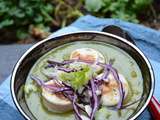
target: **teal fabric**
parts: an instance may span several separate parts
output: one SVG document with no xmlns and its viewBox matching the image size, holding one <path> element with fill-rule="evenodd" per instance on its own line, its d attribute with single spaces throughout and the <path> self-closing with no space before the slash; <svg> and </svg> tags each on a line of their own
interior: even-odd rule
<svg viewBox="0 0 160 120">
<path fill-rule="evenodd" d="M 149 59 L 153 67 L 155 75 L 156 83 L 154 95 L 160 102 L 160 94 L 158 88 L 160 88 L 160 73 L 159 75 L 160 67 L 160 32 L 143 26 L 141 25 L 125 22 L 117 19 L 106 19 L 98 18 L 88 15 L 83 17 L 82 17 L 69 26 L 58 31 L 49 36 L 50 38 L 56 36 L 57 36 L 68 33 L 79 31 L 91 30 L 94 31 L 100 31 L 102 30 L 104 26 L 111 25 L 116 25 L 124 29 L 130 33 L 134 38 L 135 41 L 138 46 L 146 55 Z M 15 106 L 12 100 L 10 90 L 10 75 L 0 86 L 0 120 L 23 120 L 24 118 L 20 115 Z M 147 109 L 139 116 L 138 120 L 151 120 L 152 118 L 148 110 Z"/>
</svg>

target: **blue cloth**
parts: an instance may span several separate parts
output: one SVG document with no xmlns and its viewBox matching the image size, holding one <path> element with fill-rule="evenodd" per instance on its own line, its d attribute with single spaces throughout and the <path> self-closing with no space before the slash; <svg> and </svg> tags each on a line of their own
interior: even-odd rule
<svg viewBox="0 0 160 120">
<path fill-rule="evenodd" d="M 88 30 L 101 31 L 104 26 L 109 25 L 116 25 L 124 29 L 130 33 L 134 38 L 136 43 L 141 50 L 145 53 L 148 58 L 149 56 L 149 58 L 154 70 L 156 81 L 156 85 L 154 95 L 160 102 L 160 93 L 158 93 L 158 88 L 160 88 L 160 74 L 157 73 L 160 71 L 160 32 L 143 26 L 141 25 L 125 22 L 117 19 L 106 19 L 98 18 L 88 15 L 83 17 L 82 17 L 69 26 L 58 31 L 49 36 L 50 38 L 56 36 L 62 35 L 63 34 L 72 32 Z M 10 75 L 0 86 L 0 120 L 23 120 L 24 118 L 20 115 L 15 106 L 12 100 L 10 90 Z M 140 116 L 138 119 L 139 120 L 148 120 L 152 119 L 148 110 L 145 110 Z"/>
</svg>

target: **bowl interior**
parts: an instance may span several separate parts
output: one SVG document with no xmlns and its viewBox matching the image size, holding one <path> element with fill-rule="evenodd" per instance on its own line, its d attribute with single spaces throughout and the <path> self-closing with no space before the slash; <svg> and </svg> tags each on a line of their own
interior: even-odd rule
<svg viewBox="0 0 160 120">
<path fill-rule="evenodd" d="M 150 71 L 151 68 L 149 68 L 146 62 L 139 52 L 137 52 L 134 48 L 130 46 L 125 42 L 119 40 L 119 39 L 109 36 L 98 33 L 89 33 L 85 32 L 83 33 L 76 33 L 62 36 L 50 39 L 43 42 L 37 46 L 30 49 L 28 53 L 24 58 L 19 61 L 14 70 L 12 78 L 12 93 L 14 101 L 16 101 L 16 104 L 21 113 L 28 119 L 32 119 L 34 120 L 35 118 L 30 111 L 27 106 L 25 102 L 24 95 L 24 91 L 23 93 L 22 87 L 25 83 L 27 76 L 31 68 L 38 59 L 43 55 L 52 49 L 56 47 L 64 44 L 69 42 L 78 41 L 99 41 L 108 43 L 118 47 L 124 50 L 136 61 L 139 66 L 141 70 L 144 82 L 143 98 L 132 116 L 129 117 L 132 118 L 145 106 L 143 105 L 145 105 L 149 95 L 150 95 L 153 88 L 153 84 Z"/>
</svg>

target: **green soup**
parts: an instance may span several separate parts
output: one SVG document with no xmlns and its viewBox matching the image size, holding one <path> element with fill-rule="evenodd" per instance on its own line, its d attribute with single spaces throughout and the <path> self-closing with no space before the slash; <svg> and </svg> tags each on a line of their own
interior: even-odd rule
<svg viewBox="0 0 160 120">
<path fill-rule="evenodd" d="M 140 69 L 134 59 L 127 54 L 126 52 L 121 49 L 111 45 L 99 42 L 92 42 L 82 41 L 80 42 L 76 42 L 68 43 L 53 49 L 41 57 L 34 65 L 30 71 L 28 77 L 26 81 L 26 84 L 32 84 L 32 81 L 30 77 L 31 74 L 37 75 L 38 77 L 43 79 L 47 81 L 47 77 L 43 74 L 43 67 L 47 65 L 46 60 L 50 58 L 53 58 L 54 60 L 61 61 L 68 58 L 68 57 L 73 50 L 80 48 L 92 48 L 99 51 L 100 52 L 105 56 L 107 62 L 110 59 L 114 59 L 114 62 L 113 67 L 115 67 L 118 71 L 118 72 L 124 75 L 129 84 L 130 89 L 126 99 L 125 99 L 124 103 L 130 103 L 140 98 L 142 94 L 143 90 L 143 82 L 142 75 Z M 25 94 L 25 99 L 29 109 L 31 111 L 35 118 L 39 120 L 73 120 L 75 119 L 74 114 L 72 111 L 67 113 L 61 114 L 53 113 L 46 110 L 41 101 L 41 96 L 39 92 L 31 92 L 29 95 Z M 113 110 L 109 109 L 106 107 L 100 107 L 100 109 L 96 112 L 95 119 L 98 120 L 115 120 L 117 119 L 122 120 L 127 119 L 132 115 L 134 111 L 137 107 L 139 103 L 138 101 L 137 103 L 127 108 L 120 110 Z"/>
</svg>

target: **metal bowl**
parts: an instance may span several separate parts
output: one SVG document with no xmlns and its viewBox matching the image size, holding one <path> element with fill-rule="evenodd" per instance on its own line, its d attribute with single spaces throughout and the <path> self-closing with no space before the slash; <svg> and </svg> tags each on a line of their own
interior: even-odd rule
<svg viewBox="0 0 160 120">
<path fill-rule="evenodd" d="M 113 45 L 118 47 L 124 50 L 125 51 L 136 61 L 140 68 L 142 73 L 144 86 L 143 94 L 143 98 L 137 108 L 132 115 L 128 119 L 132 120 L 137 118 L 144 110 L 147 106 L 152 96 L 154 88 L 154 76 L 152 68 L 148 60 L 145 56 L 134 44 L 123 38 L 109 33 L 102 32 L 84 31 L 80 32 L 76 32 L 59 36 L 51 38 L 46 39 L 32 46 L 20 59 L 15 66 L 12 76 L 11 83 L 11 91 L 14 103 L 19 111 L 26 119 L 31 120 L 36 120 L 36 119 L 30 111 L 27 106 L 24 97 L 24 93 L 22 89 L 21 90 L 21 86 L 25 84 L 26 79 L 29 72 L 32 67 L 37 60 L 46 53 L 54 48 L 62 45 L 66 43 L 77 41 L 99 41 Z"/>
</svg>

